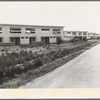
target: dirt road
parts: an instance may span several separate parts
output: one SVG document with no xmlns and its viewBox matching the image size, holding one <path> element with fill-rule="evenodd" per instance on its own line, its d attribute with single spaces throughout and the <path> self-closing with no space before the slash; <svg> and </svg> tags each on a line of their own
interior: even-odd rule
<svg viewBox="0 0 100 100">
<path fill-rule="evenodd" d="M 100 44 L 86 51 L 74 59 L 62 66 L 47 74 L 30 82 L 25 85 L 19 88 L 100 88 Z"/>
</svg>

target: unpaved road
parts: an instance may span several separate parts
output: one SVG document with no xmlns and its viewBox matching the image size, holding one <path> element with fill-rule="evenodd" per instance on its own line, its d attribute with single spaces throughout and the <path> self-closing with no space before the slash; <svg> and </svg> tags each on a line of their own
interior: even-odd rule
<svg viewBox="0 0 100 100">
<path fill-rule="evenodd" d="M 98 45 L 86 51 L 74 59 L 62 66 L 47 74 L 32 81 L 21 87 L 19 88 L 100 88 L 100 44 L 98 44 Z"/>
</svg>

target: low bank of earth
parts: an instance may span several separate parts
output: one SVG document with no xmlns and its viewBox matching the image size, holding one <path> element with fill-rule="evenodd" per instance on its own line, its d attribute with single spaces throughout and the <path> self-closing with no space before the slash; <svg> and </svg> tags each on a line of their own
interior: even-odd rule
<svg viewBox="0 0 100 100">
<path fill-rule="evenodd" d="M 13 79 L 8 82 L 4 83 L 0 85 L 0 88 L 17 88 L 23 85 L 24 85 L 29 82 L 39 77 L 44 75 L 49 72 L 52 71 L 57 68 L 63 65 L 76 57 L 88 49 L 89 49 L 97 44 L 99 43 L 97 43 L 93 45 L 84 49 L 73 53 L 68 55 L 68 56 L 58 59 L 50 63 L 44 65 L 36 69 L 27 71 L 27 72 L 23 74 L 17 78 Z"/>
</svg>

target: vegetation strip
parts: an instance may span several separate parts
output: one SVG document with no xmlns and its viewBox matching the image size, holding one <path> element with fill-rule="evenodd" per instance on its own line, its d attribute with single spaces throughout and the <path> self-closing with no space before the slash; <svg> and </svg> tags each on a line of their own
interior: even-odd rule
<svg viewBox="0 0 100 100">
<path fill-rule="evenodd" d="M 61 49 L 57 51 L 53 51 L 42 56 L 41 56 L 34 61 L 33 65 L 30 66 L 29 62 L 28 64 L 25 64 L 25 67 L 27 67 L 27 70 L 24 71 L 22 75 L 20 71 L 20 73 L 19 75 L 18 72 L 19 73 L 20 70 L 19 69 L 17 70 L 17 74 L 15 74 L 13 74 L 18 76 L 15 76 L 19 78 L 16 78 L 8 82 L 1 85 L 0 87 L 3 88 L 13 88 L 21 86 L 21 85 L 26 83 L 27 82 L 32 80 L 45 74 L 62 65 L 70 60 L 74 58 L 78 55 L 84 51 L 80 51 L 87 48 L 85 47 L 90 47 L 96 45 L 95 41 L 94 43 L 90 44 L 92 43 L 82 45 L 78 47 L 71 49 L 65 49 L 61 50 Z M 64 56 L 68 56 L 67 58 Z"/>
</svg>

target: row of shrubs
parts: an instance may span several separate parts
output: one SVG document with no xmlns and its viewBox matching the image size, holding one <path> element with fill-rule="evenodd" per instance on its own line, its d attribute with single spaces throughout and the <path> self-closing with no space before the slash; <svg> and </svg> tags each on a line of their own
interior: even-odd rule
<svg viewBox="0 0 100 100">
<path fill-rule="evenodd" d="M 34 47 L 40 47 L 46 45 L 44 42 L 37 42 L 33 41 L 30 45 L 28 44 L 21 44 L 18 46 L 23 47 L 31 47 L 29 48 Z"/>
<path fill-rule="evenodd" d="M 21 53 L 15 53 L 7 54 L 5 57 L 4 55 L 0 56 L 0 83 L 2 83 L 9 80 L 10 79 L 16 77 L 25 72 L 28 70 L 35 69 L 45 64 L 53 61 L 57 59 L 61 58 L 70 54 L 77 51 L 84 49 L 86 47 L 92 46 L 91 45 L 91 43 L 86 43 L 82 45 L 74 48 L 68 49 L 60 49 L 57 51 L 51 51 L 48 53 L 40 54 L 34 53 L 34 54 L 30 51 L 31 52 L 23 51 L 19 52 Z"/>
<path fill-rule="evenodd" d="M 0 43 L 0 46 L 14 46 L 16 44 L 12 43 Z"/>
</svg>

